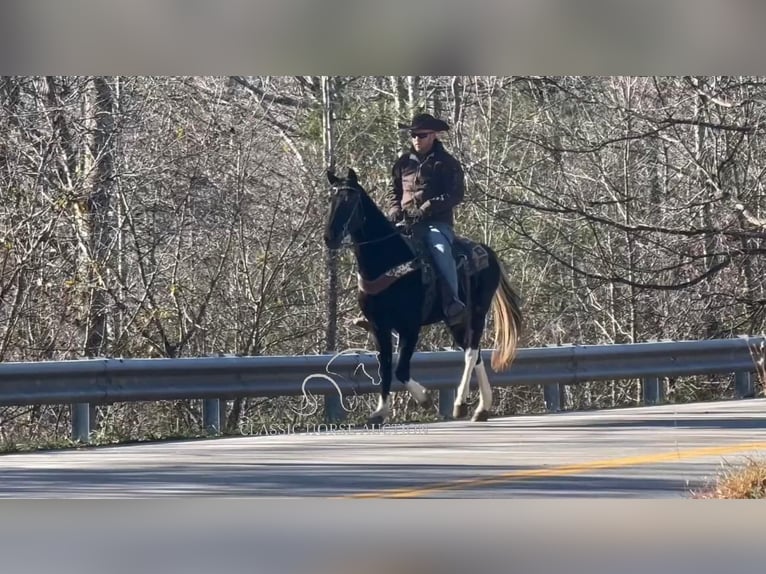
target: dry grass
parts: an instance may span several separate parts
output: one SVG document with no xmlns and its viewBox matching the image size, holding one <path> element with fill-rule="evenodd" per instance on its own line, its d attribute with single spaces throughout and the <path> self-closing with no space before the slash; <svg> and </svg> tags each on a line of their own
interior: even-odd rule
<svg viewBox="0 0 766 574">
<path fill-rule="evenodd" d="M 766 499 L 766 461 L 762 460 L 748 459 L 747 463 L 742 466 L 731 467 L 719 477 L 716 483 L 713 487 L 695 495 L 694 498 L 709 499 Z M 762 340 L 760 345 L 750 346 L 751 355 L 763 393 L 766 394 L 766 340 Z"/>
<path fill-rule="evenodd" d="M 750 459 L 745 465 L 731 468 L 720 476 L 713 487 L 696 494 L 693 498 L 702 499 L 766 499 L 766 462 Z"/>
<path fill-rule="evenodd" d="M 743 466 L 732 467 L 722 474 L 713 487 L 699 494 L 694 498 L 713 499 L 766 499 L 766 461 L 749 459 L 747 463 Z M 750 346 L 751 355 L 763 393 L 766 394 L 766 340 L 762 340 L 760 345 Z"/>
</svg>

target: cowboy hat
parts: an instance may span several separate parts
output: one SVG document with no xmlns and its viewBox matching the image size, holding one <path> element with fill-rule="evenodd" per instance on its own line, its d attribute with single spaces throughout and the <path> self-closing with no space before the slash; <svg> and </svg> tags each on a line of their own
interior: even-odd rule
<svg viewBox="0 0 766 574">
<path fill-rule="evenodd" d="M 449 125 L 445 121 L 434 118 L 433 116 L 427 113 L 422 113 L 414 116 L 410 125 L 400 123 L 399 126 L 401 130 L 411 130 L 409 131 L 424 130 L 433 131 L 437 132 L 446 131 L 450 129 Z"/>
</svg>

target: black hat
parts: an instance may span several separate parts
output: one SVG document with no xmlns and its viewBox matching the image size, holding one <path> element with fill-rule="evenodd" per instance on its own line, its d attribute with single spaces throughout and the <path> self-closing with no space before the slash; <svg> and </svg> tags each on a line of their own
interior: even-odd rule
<svg viewBox="0 0 766 574">
<path fill-rule="evenodd" d="M 418 130 L 429 130 L 437 132 L 446 131 L 450 129 L 449 125 L 445 121 L 434 118 L 433 116 L 427 113 L 422 113 L 414 116 L 411 125 L 403 124 L 399 124 L 400 130 L 409 130 L 413 131 Z"/>
</svg>

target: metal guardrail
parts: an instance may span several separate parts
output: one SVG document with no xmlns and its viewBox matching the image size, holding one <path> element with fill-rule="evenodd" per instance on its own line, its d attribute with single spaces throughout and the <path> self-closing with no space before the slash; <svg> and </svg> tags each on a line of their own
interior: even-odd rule
<svg viewBox="0 0 766 574">
<path fill-rule="evenodd" d="M 90 430 L 89 413 L 91 404 L 182 399 L 204 399 L 205 426 L 214 433 L 220 430 L 220 402 L 239 397 L 301 396 L 303 381 L 312 374 L 330 373 L 344 395 L 376 393 L 379 389 L 359 367 L 377 376 L 377 358 L 372 354 L 185 358 L 171 359 L 96 359 L 42 362 L 0 363 L 0 405 L 72 404 L 73 438 L 87 442 Z M 593 381 L 642 379 L 645 404 L 655 404 L 662 401 L 660 378 L 667 377 L 736 373 L 737 396 L 752 395 L 755 367 L 752 352 L 765 341 L 763 337 L 744 337 L 694 341 L 677 341 L 606 345 L 572 345 L 521 349 L 509 371 L 498 373 L 487 368 L 491 386 L 543 385 L 548 411 L 558 411 L 560 386 Z M 459 351 L 417 352 L 413 358 L 413 376 L 428 389 L 440 391 L 440 411 L 451 412 L 453 396 L 463 368 L 463 353 Z M 332 398 L 339 392 L 329 381 L 313 377 L 305 385 L 312 395 L 327 395 L 326 407 L 332 411 Z M 395 381 L 391 390 L 402 390 L 400 384 Z M 483 351 L 483 357 L 489 361 L 491 351 Z"/>
</svg>

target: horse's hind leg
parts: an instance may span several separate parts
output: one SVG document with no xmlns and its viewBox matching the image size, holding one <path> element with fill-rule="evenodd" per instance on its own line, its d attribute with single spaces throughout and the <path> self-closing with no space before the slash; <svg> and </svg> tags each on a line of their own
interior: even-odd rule
<svg viewBox="0 0 766 574">
<path fill-rule="evenodd" d="M 453 410 L 453 417 L 456 419 L 466 418 L 468 411 L 468 407 L 466 403 L 469 391 L 471 378 L 478 355 L 477 350 L 470 348 L 470 342 L 467 338 L 467 330 L 463 324 L 450 326 L 450 331 L 456 344 L 465 350 L 464 361 L 464 370 L 458 388 Z"/>
<path fill-rule="evenodd" d="M 465 352 L 465 361 L 463 374 L 458 388 L 457 395 L 453 409 L 453 417 L 457 419 L 463 418 L 467 416 L 468 408 L 466 404 L 471 378 L 476 362 L 478 355 L 478 350 L 469 348 Z"/>
<path fill-rule="evenodd" d="M 482 422 L 488 420 L 491 411 L 493 398 L 492 391 L 483 361 L 481 360 L 480 350 L 477 351 L 478 357 L 475 367 L 478 383 L 480 397 L 479 404 L 471 420 Z"/>
<path fill-rule="evenodd" d="M 474 422 L 478 421 L 480 422 L 487 421 L 491 412 L 492 402 L 492 391 L 481 356 L 481 351 L 478 345 L 474 348 L 470 348 L 465 351 L 465 362 L 463 375 L 459 386 L 455 403 L 453 410 L 453 416 L 457 419 L 466 417 L 468 412 L 468 407 L 466 402 L 470 385 L 471 376 L 474 370 L 477 376 L 480 398 L 478 406 L 472 418 Z"/>
<path fill-rule="evenodd" d="M 478 383 L 480 400 L 472 418 L 473 422 L 483 422 L 488 420 L 492 409 L 493 395 L 492 391 L 481 354 L 480 342 L 486 325 L 486 316 L 492 302 L 492 293 L 485 289 L 477 294 L 475 306 L 470 319 L 471 323 L 470 339 L 468 346 L 476 355 L 474 366 Z"/>
</svg>

